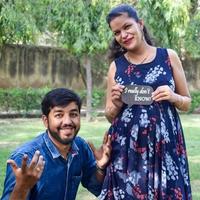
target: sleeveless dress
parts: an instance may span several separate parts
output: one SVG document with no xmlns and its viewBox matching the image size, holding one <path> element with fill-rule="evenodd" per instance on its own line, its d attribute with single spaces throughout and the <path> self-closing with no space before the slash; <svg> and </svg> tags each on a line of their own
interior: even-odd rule
<svg viewBox="0 0 200 200">
<path fill-rule="evenodd" d="M 154 102 L 150 105 L 134 105 L 129 107 L 125 104 L 120 112 L 113 122 L 108 133 L 111 134 L 112 142 L 112 152 L 111 161 L 108 167 L 104 181 L 102 191 L 99 197 L 100 200 L 192 200 L 188 164 L 184 139 L 181 123 L 177 112 L 174 106 L 168 101 L 161 102 Z M 167 50 L 163 48 L 157 48 L 155 58 L 152 62 L 137 65 L 129 63 L 124 55 L 115 60 L 116 68 L 115 81 L 122 85 L 144 85 L 151 86 L 155 90 L 158 86 L 167 85 L 174 91 L 175 85 L 172 74 L 172 70 Z"/>
</svg>

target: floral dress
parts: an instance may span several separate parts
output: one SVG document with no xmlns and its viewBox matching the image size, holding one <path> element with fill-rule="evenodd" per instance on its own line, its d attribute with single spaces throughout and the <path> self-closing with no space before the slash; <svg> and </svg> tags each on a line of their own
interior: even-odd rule
<svg viewBox="0 0 200 200">
<path fill-rule="evenodd" d="M 184 139 L 181 123 L 177 112 L 174 106 L 168 101 L 161 102 L 154 102 L 150 105 L 134 105 L 130 107 L 124 104 L 123 109 L 115 119 L 110 127 L 109 132 L 112 138 L 112 152 L 111 161 L 108 167 L 103 185 L 102 191 L 99 197 L 100 200 L 192 200 L 188 164 Z M 158 86 L 167 85 L 174 91 L 175 85 L 172 74 L 172 70 L 167 50 L 162 48 L 157 48 L 156 56 L 152 62 L 137 65 L 129 63 L 127 59 L 123 56 L 115 60 L 116 68 L 115 81 L 122 85 L 145 85 L 150 86 L 155 90 Z"/>
</svg>

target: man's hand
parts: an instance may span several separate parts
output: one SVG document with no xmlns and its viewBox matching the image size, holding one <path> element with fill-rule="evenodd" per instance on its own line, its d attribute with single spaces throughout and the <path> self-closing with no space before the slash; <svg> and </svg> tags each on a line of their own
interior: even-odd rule
<svg viewBox="0 0 200 200">
<path fill-rule="evenodd" d="M 29 166 L 27 164 L 28 157 L 26 154 L 24 155 L 22 160 L 22 164 L 21 168 L 17 166 L 17 165 L 14 160 L 8 160 L 7 163 L 11 165 L 13 172 L 14 173 L 16 178 L 16 182 L 15 189 L 19 190 L 17 191 L 19 192 L 23 192 L 24 194 L 25 190 L 27 192 L 34 186 L 41 176 L 43 171 L 45 162 L 42 155 L 41 156 L 39 151 L 36 151 L 33 157 Z"/>
<path fill-rule="evenodd" d="M 105 169 L 105 168 L 108 163 L 110 159 L 111 153 L 111 136 L 106 132 L 104 136 L 103 142 L 100 148 L 98 149 L 97 150 L 91 142 L 88 142 L 93 152 L 96 159 L 97 165 L 100 169 Z"/>
</svg>

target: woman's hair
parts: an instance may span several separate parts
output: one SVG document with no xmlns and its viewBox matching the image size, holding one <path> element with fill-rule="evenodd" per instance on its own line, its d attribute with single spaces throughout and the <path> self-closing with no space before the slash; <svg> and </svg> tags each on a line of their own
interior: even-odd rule
<svg viewBox="0 0 200 200">
<path fill-rule="evenodd" d="M 139 18 L 137 13 L 135 9 L 131 6 L 128 4 L 120 4 L 112 9 L 109 13 L 106 18 L 106 20 L 109 26 L 110 26 L 110 22 L 115 18 L 125 13 L 127 13 L 129 17 L 134 19 L 137 22 L 139 22 Z M 127 50 L 120 46 L 118 42 L 117 42 L 114 38 L 109 47 L 109 59 L 112 60 L 113 60 L 118 57 L 124 54 Z M 151 45 L 152 45 L 152 42 L 148 32 L 145 26 L 143 26 L 143 31 L 144 37 L 147 43 Z"/>
<path fill-rule="evenodd" d="M 77 105 L 80 113 L 81 105 L 81 100 L 79 96 L 74 92 L 71 90 L 64 88 L 56 88 L 47 93 L 43 99 L 41 105 L 42 114 L 46 115 L 47 117 L 52 108 L 56 106 L 60 106 L 63 107 L 68 105 L 72 102 L 75 102 Z"/>
</svg>

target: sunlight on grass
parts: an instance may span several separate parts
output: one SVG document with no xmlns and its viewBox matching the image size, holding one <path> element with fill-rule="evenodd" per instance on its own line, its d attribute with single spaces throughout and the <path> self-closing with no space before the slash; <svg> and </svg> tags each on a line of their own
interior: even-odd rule
<svg viewBox="0 0 200 200">
<path fill-rule="evenodd" d="M 43 125 L 41 119 L 0 119 L 0 197 L 3 189 L 3 182 L 5 174 L 6 161 L 11 151 L 24 142 L 30 140 L 36 136 L 41 132 L 45 130 Z M 200 190 L 199 192 L 200 184 L 200 136 L 200 115 L 181 115 L 181 118 L 184 130 L 186 144 L 189 162 L 190 173 L 193 195 L 193 200 L 200 200 Z M 81 128 L 79 132 L 79 135 L 87 140 L 92 141 L 96 147 L 101 145 L 105 131 L 109 129 L 110 124 L 105 120 L 98 120 L 91 122 L 87 123 L 83 117 L 81 123 Z M 76 200 L 96 200 L 96 198 L 80 185 Z"/>
<path fill-rule="evenodd" d="M 199 200 L 200 198 L 200 190 L 199 192 L 200 186 L 200 180 L 193 180 L 195 181 L 191 181 L 192 187 L 193 200 Z"/>
</svg>

